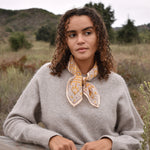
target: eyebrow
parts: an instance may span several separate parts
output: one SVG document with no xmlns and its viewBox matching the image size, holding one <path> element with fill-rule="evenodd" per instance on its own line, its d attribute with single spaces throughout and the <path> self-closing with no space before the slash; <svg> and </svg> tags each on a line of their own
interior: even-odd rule
<svg viewBox="0 0 150 150">
<path fill-rule="evenodd" d="M 92 26 L 88 26 L 90 27 L 87 27 L 81 30 L 84 31 L 90 29 L 94 29 L 94 27 Z M 71 30 L 67 31 L 67 33 L 74 32 L 76 32 L 76 30 Z"/>
</svg>

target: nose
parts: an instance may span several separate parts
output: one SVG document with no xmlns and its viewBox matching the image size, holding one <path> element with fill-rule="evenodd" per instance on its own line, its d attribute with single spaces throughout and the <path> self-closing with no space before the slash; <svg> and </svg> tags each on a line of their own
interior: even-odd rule
<svg viewBox="0 0 150 150">
<path fill-rule="evenodd" d="M 83 38 L 82 34 L 79 34 L 77 37 L 77 44 L 79 44 L 79 45 L 84 43 L 85 41 L 84 40 L 84 36 Z"/>
</svg>

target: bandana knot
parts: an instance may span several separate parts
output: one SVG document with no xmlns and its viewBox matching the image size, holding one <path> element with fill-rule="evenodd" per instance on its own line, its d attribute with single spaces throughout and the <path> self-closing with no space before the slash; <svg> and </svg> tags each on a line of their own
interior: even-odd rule
<svg viewBox="0 0 150 150">
<path fill-rule="evenodd" d="M 74 76 L 69 79 L 67 84 L 66 93 L 67 98 L 69 102 L 72 106 L 75 106 L 79 104 L 83 99 L 83 93 L 86 96 L 91 105 L 96 106 L 94 107 L 99 107 L 100 103 L 100 96 L 96 88 L 92 83 L 88 82 L 89 81 L 93 79 L 93 78 L 97 76 L 98 72 L 97 64 L 95 63 L 94 67 L 88 72 L 86 77 L 84 76 L 82 76 L 82 74 L 75 62 L 72 56 L 71 55 L 68 65 L 68 71 L 74 75 Z"/>
</svg>

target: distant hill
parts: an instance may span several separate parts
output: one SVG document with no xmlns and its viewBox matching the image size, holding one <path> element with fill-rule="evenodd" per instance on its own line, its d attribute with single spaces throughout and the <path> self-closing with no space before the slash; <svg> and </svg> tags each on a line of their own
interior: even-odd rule
<svg viewBox="0 0 150 150">
<path fill-rule="evenodd" d="M 56 15 L 52 13 L 42 9 L 34 8 L 30 8 L 32 9 L 18 10 L 12 10 L 0 9 L 0 40 L 2 40 L 8 37 L 12 31 L 13 32 L 19 31 L 23 32 L 32 33 L 27 35 L 34 35 L 37 30 L 42 26 L 46 25 L 50 25 L 54 27 L 56 27 L 60 18 L 61 15 Z M 150 30 L 150 22 L 149 24 L 145 24 L 143 25 L 137 26 L 139 32 Z M 116 31 L 120 29 L 121 29 L 121 27 L 117 27 L 113 29 Z"/>
<path fill-rule="evenodd" d="M 137 28 L 139 32 L 146 31 L 150 31 L 150 23 L 146 24 L 137 26 Z"/>
<path fill-rule="evenodd" d="M 148 31 L 149 30 L 150 32 L 150 23 L 147 24 L 143 24 L 143 25 L 136 26 L 139 32 L 146 31 Z M 120 30 L 122 27 L 114 27 L 113 29 L 116 31 Z"/>
<path fill-rule="evenodd" d="M 24 32 L 28 31 L 33 33 L 37 31 L 41 26 L 51 24 L 49 25 L 56 26 L 59 20 L 60 16 L 61 15 L 56 15 L 52 13 L 42 9 L 32 8 L 33 9 L 19 10 L 10 10 L 0 9 L 0 35 L 1 37 L 6 36 L 10 33 L 8 32 L 20 31 Z"/>
</svg>

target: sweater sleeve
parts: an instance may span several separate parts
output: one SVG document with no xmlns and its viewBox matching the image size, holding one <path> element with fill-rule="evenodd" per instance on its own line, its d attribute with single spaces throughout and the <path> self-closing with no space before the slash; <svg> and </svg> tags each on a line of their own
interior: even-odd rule
<svg viewBox="0 0 150 150">
<path fill-rule="evenodd" d="M 112 150 L 138 150 L 140 147 L 140 142 L 142 139 L 141 135 L 143 132 L 143 122 L 134 105 L 131 99 L 128 89 L 124 80 L 122 80 L 122 95 L 121 95 L 117 105 L 117 118 L 115 132 L 119 133 L 118 134 L 118 136 L 105 135 L 102 137 L 100 138 L 106 137 L 111 139 L 113 143 Z"/>
<path fill-rule="evenodd" d="M 54 136 L 59 134 L 57 133 L 41 127 L 37 124 L 40 120 L 41 115 L 40 102 L 39 90 L 37 76 L 35 73 L 35 75 L 29 83 L 18 100 L 14 107 L 7 117 L 5 121 L 3 127 L 4 133 L 7 137 L 8 136 L 17 141 L 27 143 L 31 143 L 41 145 L 47 148 L 48 148 L 49 139 Z"/>
</svg>

